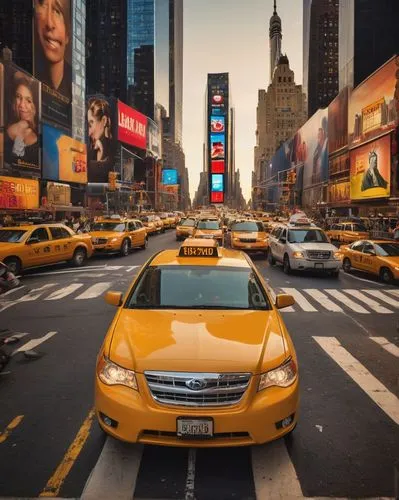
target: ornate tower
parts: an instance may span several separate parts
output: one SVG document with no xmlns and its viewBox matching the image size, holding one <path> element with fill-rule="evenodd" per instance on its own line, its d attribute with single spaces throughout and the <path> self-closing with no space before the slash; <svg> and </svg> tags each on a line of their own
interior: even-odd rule
<svg viewBox="0 0 399 500">
<path fill-rule="evenodd" d="M 282 29 L 281 20 L 277 13 L 276 6 L 276 0 L 274 0 L 274 11 L 272 16 L 270 19 L 269 33 L 270 47 L 270 82 L 272 81 L 273 75 L 274 70 L 277 65 L 281 55 Z"/>
</svg>

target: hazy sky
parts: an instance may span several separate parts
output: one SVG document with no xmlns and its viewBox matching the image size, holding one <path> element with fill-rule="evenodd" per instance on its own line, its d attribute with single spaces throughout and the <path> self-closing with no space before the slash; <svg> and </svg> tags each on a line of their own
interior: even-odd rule
<svg viewBox="0 0 399 500">
<path fill-rule="evenodd" d="M 204 101 L 207 73 L 229 72 L 233 104 L 236 111 L 236 167 L 241 173 L 241 183 L 246 200 L 250 199 L 251 181 L 251 173 L 253 169 L 256 122 L 256 112 L 258 89 L 267 87 L 269 83 L 269 21 L 273 11 L 273 0 L 184 0 L 184 63 L 183 142 L 190 183 L 190 194 L 192 198 L 199 184 L 199 174 L 202 170 L 202 145 L 204 141 Z M 291 67 L 294 71 L 297 85 L 302 83 L 302 0 L 277 0 L 277 11 L 282 20 L 282 51 L 287 53 Z"/>
</svg>

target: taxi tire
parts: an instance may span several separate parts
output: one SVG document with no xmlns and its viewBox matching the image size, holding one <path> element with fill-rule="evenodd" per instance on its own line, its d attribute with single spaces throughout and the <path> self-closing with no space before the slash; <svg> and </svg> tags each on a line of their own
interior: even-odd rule
<svg viewBox="0 0 399 500">
<path fill-rule="evenodd" d="M 268 252 L 267 253 L 267 259 L 270 265 L 273 266 L 276 264 L 276 261 L 273 256 L 271 249 L 269 248 Z"/>
<path fill-rule="evenodd" d="M 125 257 L 129 255 L 131 245 L 129 240 L 125 238 L 122 242 L 120 250 L 120 255 L 123 257 Z"/>
<path fill-rule="evenodd" d="M 22 265 L 21 260 L 17 257 L 9 257 L 4 260 L 4 264 L 8 266 L 9 267 L 11 272 L 15 275 L 19 275 L 20 274 L 22 269 Z"/>
<path fill-rule="evenodd" d="M 148 248 L 148 237 L 146 237 L 145 239 L 144 246 L 143 244 L 140 248 L 144 250 Z"/>
<path fill-rule="evenodd" d="M 345 273 L 350 273 L 351 269 L 351 263 L 350 259 L 346 257 L 343 261 L 343 265 L 342 266 Z"/>
<path fill-rule="evenodd" d="M 79 267 L 83 265 L 87 257 L 87 253 L 85 249 L 81 247 L 78 247 L 74 252 L 71 262 L 74 267 Z"/>
<path fill-rule="evenodd" d="M 380 280 L 386 284 L 391 284 L 394 278 L 394 277 L 390 269 L 384 267 L 380 269 Z"/>
<path fill-rule="evenodd" d="M 288 275 L 291 274 L 291 268 L 288 254 L 286 254 L 284 255 L 283 264 L 283 269 L 284 273 Z"/>
</svg>

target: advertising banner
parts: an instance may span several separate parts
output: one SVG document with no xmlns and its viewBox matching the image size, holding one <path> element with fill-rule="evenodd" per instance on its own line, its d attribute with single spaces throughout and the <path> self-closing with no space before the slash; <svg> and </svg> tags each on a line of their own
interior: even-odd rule
<svg viewBox="0 0 399 500">
<path fill-rule="evenodd" d="M 222 192 L 211 192 L 211 203 L 223 203 L 224 201 L 224 193 Z"/>
<path fill-rule="evenodd" d="M 146 149 L 147 140 L 146 136 L 147 122 L 147 117 L 141 113 L 118 100 L 118 140 L 141 149 Z"/>
<path fill-rule="evenodd" d="M 168 193 L 166 194 L 173 195 L 177 200 L 179 188 L 179 185 L 164 185 L 161 190 L 164 193 Z"/>
<path fill-rule="evenodd" d="M 211 116 L 211 133 L 221 133 L 225 132 L 225 120 L 224 116 Z"/>
<path fill-rule="evenodd" d="M 225 115 L 226 113 L 226 106 L 225 101 L 224 90 L 223 89 L 219 89 L 211 88 L 210 91 L 210 95 L 209 102 L 210 100 L 211 111 L 213 115 Z"/>
<path fill-rule="evenodd" d="M 348 104 L 349 88 L 345 87 L 339 94 L 330 104 L 328 107 L 328 138 L 329 154 L 330 154 L 348 145 Z"/>
<path fill-rule="evenodd" d="M 352 93 L 349 100 L 348 122 L 349 144 L 350 147 L 355 147 L 374 138 L 378 137 L 395 128 L 398 118 L 396 106 L 395 91 L 397 83 L 397 78 L 398 66 L 395 59 L 391 59 L 356 88 Z"/>
<path fill-rule="evenodd" d="M 33 60 L 34 76 L 42 82 L 42 117 L 52 120 L 69 129 L 71 124 L 72 78 L 72 33 L 71 0 L 61 0 L 53 1 L 33 0 L 34 9 L 33 20 Z"/>
<path fill-rule="evenodd" d="M 43 170 L 42 177 L 45 179 L 75 183 L 87 184 L 87 156 L 86 145 L 68 136 L 62 131 L 44 123 L 42 131 L 43 133 Z"/>
<path fill-rule="evenodd" d="M 40 176 L 40 137 L 39 133 L 40 111 L 40 83 L 35 79 L 12 64 L 4 64 L 4 91 L 5 95 L 4 104 L 4 172 L 23 177 L 27 174 Z"/>
<path fill-rule="evenodd" d="M 224 190 L 224 175 L 222 174 L 212 174 L 211 177 L 211 191 L 214 192 L 223 192 Z"/>
<path fill-rule="evenodd" d="M 122 154 L 122 164 L 121 181 L 125 183 L 132 183 L 134 180 L 134 158 L 125 154 L 123 149 Z"/>
<path fill-rule="evenodd" d="M 328 185 L 328 201 L 330 204 L 337 203 L 348 203 L 350 200 L 350 184 L 351 183 L 348 181 L 332 184 Z"/>
<path fill-rule="evenodd" d="M 148 153 L 156 159 L 159 159 L 161 155 L 160 146 L 160 139 L 159 128 L 157 124 L 151 119 L 147 119 L 147 149 Z"/>
<path fill-rule="evenodd" d="M 57 205 L 66 206 L 71 204 L 71 187 L 68 185 L 55 182 L 47 182 L 47 201 L 48 205 Z"/>
<path fill-rule="evenodd" d="M 114 100 L 100 96 L 91 96 L 88 100 L 87 111 L 88 149 L 87 155 L 88 163 L 88 183 L 108 183 L 108 176 L 109 172 L 114 171 L 115 159 L 117 149 L 116 144 L 116 126 Z"/>
<path fill-rule="evenodd" d="M 38 180 L 32 179 L 26 179 L 10 177 L 0 177 L 0 209 L 35 209 L 39 208 L 39 184 Z"/>
<path fill-rule="evenodd" d="M 162 172 L 162 184 L 167 185 L 174 185 L 178 184 L 178 177 L 177 170 L 175 169 L 163 169 Z"/>
<path fill-rule="evenodd" d="M 350 155 L 350 196 L 352 200 L 360 200 L 386 197 L 390 197 L 391 158 L 391 139 L 389 134 L 376 140 L 366 144 L 358 148 L 351 150 Z"/>
<path fill-rule="evenodd" d="M 217 160 L 224 159 L 225 157 L 225 136 L 223 135 L 212 135 L 210 136 L 211 142 L 211 159 L 213 160 Z"/>
<path fill-rule="evenodd" d="M 4 66 L 0 62 L 0 173 L 3 168 L 4 154 L 4 136 L 3 132 L 4 122 L 4 113 L 3 109 L 4 109 L 3 105 L 4 101 Z"/>
<path fill-rule="evenodd" d="M 211 173 L 224 173 L 225 169 L 225 164 L 224 160 L 212 160 L 211 163 Z"/>
</svg>

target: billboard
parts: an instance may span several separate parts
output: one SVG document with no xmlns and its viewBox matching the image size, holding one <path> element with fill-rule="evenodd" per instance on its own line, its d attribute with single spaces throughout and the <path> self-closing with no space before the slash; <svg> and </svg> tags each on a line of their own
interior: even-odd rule
<svg viewBox="0 0 399 500">
<path fill-rule="evenodd" d="M 226 115 L 225 93 L 224 89 L 220 88 L 211 87 L 210 94 L 211 92 L 210 98 L 210 102 L 212 115 Z"/>
<path fill-rule="evenodd" d="M 43 167 L 42 178 L 57 181 L 64 181 L 74 183 L 87 184 L 87 158 L 86 145 L 78 141 L 73 139 L 57 128 L 44 124 L 42 129 L 43 143 Z"/>
<path fill-rule="evenodd" d="M 211 116 L 211 133 L 221 133 L 225 132 L 225 117 L 223 116 L 213 116 L 215 115 Z"/>
<path fill-rule="evenodd" d="M 4 152 L 4 136 L 3 132 L 4 122 L 3 105 L 4 99 L 4 67 L 2 63 L 0 63 L 0 173 L 3 168 Z"/>
<path fill-rule="evenodd" d="M 39 181 L 34 179 L 26 179 L 4 176 L 0 178 L 0 209 L 37 209 L 39 206 Z"/>
<path fill-rule="evenodd" d="M 212 135 L 210 136 L 211 140 L 211 160 L 217 160 L 224 159 L 225 157 L 225 136 L 223 135 Z"/>
<path fill-rule="evenodd" d="M 398 67 L 395 59 L 391 59 L 356 88 L 352 93 L 349 100 L 348 121 L 349 146 L 354 147 L 382 135 L 396 127 L 398 116 L 396 106 L 395 92 L 397 83 L 397 75 Z"/>
<path fill-rule="evenodd" d="M 120 101 L 118 99 L 118 140 L 141 149 L 146 149 L 147 141 L 146 133 L 147 125 L 147 117 L 141 113 Z"/>
<path fill-rule="evenodd" d="M 391 139 L 389 134 L 374 141 L 368 143 L 358 148 L 351 150 L 350 155 L 350 196 L 352 200 L 361 200 L 385 197 L 390 197 L 391 159 Z"/>
<path fill-rule="evenodd" d="M 328 107 L 328 136 L 329 154 L 330 154 L 348 145 L 348 106 L 349 88 L 345 87 L 339 94 L 330 104 Z"/>
<path fill-rule="evenodd" d="M 212 160 L 211 163 L 211 173 L 224 173 L 225 169 L 225 164 L 224 160 Z"/>
<path fill-rule="evenodd" d="M 51 1 L 33 0 L 34 7 L 33 22 L 33 66 L 34 76 L 42 82 L 42 111 L 43 117 L 55 121 L 66 128 L 70 128 L 71 122 L 72 78 L 72 31 L 71 0 L 56 0 Z"/>
<path fill-rule="evenodd" d="M 212 174 L 211 177 L 211 191 L 214 192 L 224 192 L 224 175 L 222 174 Z"/>
<path fill-rule="evenodd" d="M 160 144 L 160 137 L 159 128 L 157 124 L 152 120 L 148 118 L 147 125 L 147 141 L 146 148 L 149 154 L 156 159 L 159 159 L 161 155 Z"/>
<path fill-rule="evenodd" d="M 108 176 L 109 172 L 114 170 L 116 146 L 114 105 L 112 100 L 103 96 L 93 96 L 88 99 L 87 110 L 88 148 L 87 155 L 88 183 L 108 183 Z"/>
<path fill-rule="evenodd" d="M 175 169 L 163 169 L 162 172 L 162 184 L 167 185 L 177 185 L 178 183 L 178 177 L 177 170 Z"/>
<path fill-rule="evenodd" d="M 12 64 L 4 64 L 4 92 L 6 97 L 4 101 L 4 171 L 23 178 L 27 174 L 40 176 L 40 137 L 39 133 L 40 113 L 40 83 L 29 75 Z"/>
<path fill-rule="evenodd" d="M 340 182 L 341 183 L 330 184 L 328 187 L 328 203 L 346 203 L 350 202 L 350 181 Z"/>
<path fill-rule="evenodd" d="M 224 201 L 224 193 L 222 192 L 211 192 L 210 195 L 210 202 L 213 203 L 223 203 Z"/>
</svg>

